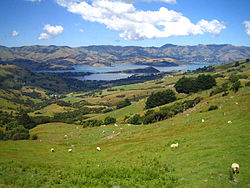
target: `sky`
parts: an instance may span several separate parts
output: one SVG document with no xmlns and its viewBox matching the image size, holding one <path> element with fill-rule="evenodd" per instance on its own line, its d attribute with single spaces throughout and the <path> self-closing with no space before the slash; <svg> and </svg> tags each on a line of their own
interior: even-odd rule
<svg viewBox="0 0 250 188">
<path fill-rule="evenodd" d="M 230 44 L 240 46 L 250 46 L 250 0 L 0 0 L 0 45 L 12 47 L 35 45 L 47 45 L 68 46 L 73 47 L 95 45 L 106 45 L 158 47 L 168 43 L 179 45 L 218 44 Z"/>
</svg>

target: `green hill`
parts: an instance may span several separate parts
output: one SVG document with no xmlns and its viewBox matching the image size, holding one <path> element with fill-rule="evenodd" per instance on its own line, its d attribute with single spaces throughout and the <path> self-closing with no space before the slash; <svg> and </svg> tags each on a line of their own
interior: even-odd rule
<svg viewBox="0 0 250 188">
<path fill-rule="evenodd" d="M 250 135 L 249 122 L 250 118 L 249 113 L 249 77 L 250 65 L 248 60 L 222 65 L 205 68 L 192 72 L 176 72 L 157 79 L 138 84 L 112 87 L 101 91 L 70 93 L 63 100 L 69 102 L 71 107 L 82 113 L 70 116 L 75 124 L 68 124 L 61 122 L 52 122 L 45 124 L 41 124 L 30 130 L 30 134 L 39 136 L 37 140 L 7 141 L 0 141 L 0 185 L 4 186 L 29 187 L 168 187 L 246 187 L 250 185 L 249 158 L 249 139 Z M 168 119 L 145 125 L 131 125 L 127 123 L 126 119 L 136 114 L 142 115 L 146 113 L 145 104 L 147 98 L 151 93 L 168 89 L 173 89 L 174 84 L 182 77 L 196 77 L 201 73 L 207 73 L 207 71 L 216 78 L 217 85 L 211 89 L 188 94 L 176 94 L 177 100 L 159 107 L 153 108 L 156 112 L 165 107 L 173 106 L 174 104 L 200 97 L 201 101 L 193 107 Z M 108 116 L 115 117 L 117 121 L 117 127 L 113 124 L 102 126 L 83 128 L 82 122 L 86 120 L 103 120 Z M 115 104 L 128 98 L 133 104 L 120 109 L 114 109 Z M 237 92 L 230 90 L 236 78 L 240 80 L 241 86 Z M 231 164 L 236 162 L 240 165 L 239 174 L 232 174 Z M 219 89 L 228 81 L 227 91 Z M 95 110 L 99 107 L 111 110 L 106 112 Z M 179 147 L 173 150 L 170 146 L 174 143 L 178 143 Z M 83 109 L 93 109 L 90 111 L 83 113 Z M 102 151 L 97 151 L 95 147 L 100 147 Z M 55 148 L 55 152 L 50 152 L 51 148 Z M 219 107 L 211 110 L 211 106 Z M 62 117 L 57 121 L 64 121 Z M 72 152 L 67 151 L 71 148 Z"/>
</svg>

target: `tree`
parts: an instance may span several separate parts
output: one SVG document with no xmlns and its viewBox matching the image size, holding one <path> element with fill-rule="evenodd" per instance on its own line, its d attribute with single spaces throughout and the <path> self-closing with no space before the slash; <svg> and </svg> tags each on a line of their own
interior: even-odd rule
<svg viewBox="0 0 250 188">
<path fill-rule="evenodd" d="M 164 91 L 153 93 L 150 95 L 146 102 L 146 106 L 144 107 L 147 109 L 162 105 L 172 102 L 176 100 L 175 92 L 170 89 L 166 89 L 168 90 Z"/>
<path fill-rule="evenodd" d="M 198 76 L 196 80 L 197 86 L 199 91 L 200 90 L 206 90 L 211 88 L 216 85 L 216 82 L 214 77 L 208 74 L 209 75 L 202 74 Z"/>
<path fill-rule="evenodd" d="M 123 108 L 132 104 L 131 103 L 129 100 L 130 99 L 126 99 L 122 101 L 121 100 L 118 104 L 117 102 L 117 109 Z"/>
<path fill-rule="evenodd" d="M 232 84 L 232 85 L 231 89 L 236 93 L 238 91 L 241 86 L 241 82 L 239 80 L 237 81 Z"/>
<path fill-rule="evenodd" d="M 108 116 L 107 116 L 104 121 L 104 124 L 109 125 L 107 124 L 112 124 L 116 123 L 116 119 L 112 117 Z"/>
<path fill-rule="evenodd" d="M 185 76 L 183 77 L 177 81 L 177 82 L 174 87 L 175 87 L 176 91 L 179 93 L 184 93 L 188 94 L 192 92 L 196 92 L 199 90 L 196 87 L 196 80 L 193 78 L 186 78 Z"/>
<path fill-rule="evenodd" d="M 216 85 L 216 81 L 214 77 L 210 75 L 201 74 L 196 78 L 186 78 L 185 76 L 178 80 L 174 87 L 178 93 L 184 93 L 188 94 L 192 92 L 196 93 L 197 92 L 200 90 L 206 90 L 211 88 Z"/>
</svg>

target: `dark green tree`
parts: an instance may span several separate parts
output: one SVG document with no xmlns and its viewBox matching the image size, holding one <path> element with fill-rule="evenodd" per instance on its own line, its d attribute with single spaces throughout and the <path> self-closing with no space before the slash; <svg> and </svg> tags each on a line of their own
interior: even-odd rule
<svg viewBox="0 0 250 188">
<path fill-rule="evenodd" d="M 146 102 L 146 104 L 145 108 L 147 109 L 162 105 L 172 102 L 176 100 L 175 92 L 173 90 L 169 89 L 165 90 L 167 91 L 162 91 L 154 93 L 151 94 L 148 98 Z"/>
<path fill-rule="evenodd" d="M 116 123 L 116 119 L 112 117 L 108 116 L 107 116 L 104 121 L 104 124 L 109 125 L 107 124 L 112 124 Z"/>
</svg>

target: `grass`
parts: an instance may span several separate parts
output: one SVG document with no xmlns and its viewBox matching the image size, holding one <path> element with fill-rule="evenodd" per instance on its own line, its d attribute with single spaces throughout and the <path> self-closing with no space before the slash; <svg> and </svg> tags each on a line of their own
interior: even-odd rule
<svg viewBox="0 0 250 188">
<path fill-rule="evenodd" d="M 66 112 L 68 110 L 72 110 L 72 108 L 68 107 L 63 107 L 56 104 L 53 104 L 49 105 L 42 109 L 31 113 L 29 115 L 33 116 L 37 115 L 42 116 L 40 115 L 45 116 L 50 116 L 50 117 L 54 115 L 55 113 L 59 113 Z M 39 113 L 39 114 L 36 113 L 40 112 Z"/>
<path fill-rule="evenodd" d="M 38 134 L 38 140 L 15 141 L 0 142 L 0 184 L 5 186 L 30 187 L 109 187 L 117 186 L 128 187 L 246 187 L 250 184 L 249 175 L 249 150 L 248 146 L 250 134 L 249 123 L 249 88 L 243 88 L 237 93 L 231 93 L 225 97 L 221 97 L 220 94 L 205 99 L 193 109 L 168 120 L 145 126 L 141 125 L 137 126 L 124 124 L 117 127 L 111 125 L 104 127 L 84 128 L 62 123 L 52 123 L 40 125 L 31 130 L 31 134 Z M 229 172 L 232 162 L 240 163 L 240 172 L 237 176 L 238 184 L 233 182 Z M 134 103 L 133 106 L 122 109 L 116 113 L 118 119 L 132 110 L 137 108 L 139 112 L 142 108 L 141 103 Z M 207 112 L 208 107 L 214 103 L 222 108 Z M 179 147 L 175 150 L 171 149 L 170 144 L 179 142 Z M 113 131 L 121 134 L 108 140 Z M 70 148 L 74 148 L 71 154 L 66 151 Z M 101 152 L 96 151 L 97 146 L 101 147 Z M 51 147 L 55 148 L 55 153 L 50 152 Z M 209 92 L 205 92 L 201 94 L 207 97 Z M 203 124 L 200 119 L 206 119 Z M 233 124 L 228 124 L 229 119 Z M 68 138 L 63 138 L 66 133 Z"/>
</svg>

